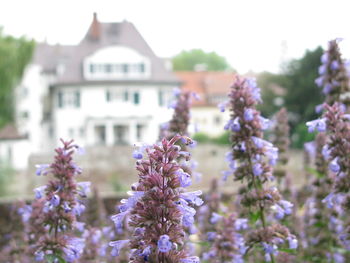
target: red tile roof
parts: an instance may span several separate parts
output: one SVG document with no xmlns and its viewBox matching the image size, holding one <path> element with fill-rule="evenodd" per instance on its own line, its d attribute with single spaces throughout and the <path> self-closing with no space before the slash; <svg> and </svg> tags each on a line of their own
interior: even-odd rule
<svg viewBox="0 0 350 263">
<path fill-rule="evenodd" d="M 12 140 L 21 139 L 25 139 L 26 137 L 19 134 L 17 128 L 12 124 L 8 124 L 0 130 L 0 140 Z"/>
<path fill-rule="evenodd" d="M 201 100 L 193 102 L 193 106 L 215 106 L 226 98 L 230 87 L 234 80 L 236 75 L 230 72 L 189 72 L 181 71 L 179 72 L 175 72 L 176 75 L 183 83 L 181 88 L 186 91 L 192 91 L 197 93 L 201 98 Z"/>
</svg>

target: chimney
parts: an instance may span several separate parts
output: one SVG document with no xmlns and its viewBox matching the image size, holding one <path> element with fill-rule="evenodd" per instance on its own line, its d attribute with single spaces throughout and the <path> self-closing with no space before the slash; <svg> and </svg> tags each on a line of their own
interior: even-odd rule
<svg viewBox="0 0 350 263">
<path fill-rule="evenodd" d="M 93 20 L 89 30 L 89 33 L 90 39 L 95 40 L 99 40 L 101 34 L 100 29 L 100 24 L 97 18 L 97 14 L 95 11 L 93 14 Z"/>
</svg>

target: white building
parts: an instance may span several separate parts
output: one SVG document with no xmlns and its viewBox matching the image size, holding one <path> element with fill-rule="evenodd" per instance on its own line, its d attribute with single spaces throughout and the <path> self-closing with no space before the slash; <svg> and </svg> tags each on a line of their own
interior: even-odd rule
<svg viewBox="0 0 350 263">
<path fill-rule="evenodd" d="M 72 138 L 82 146 L 130 144 L 140 141 L 151 143 L 157 141 L 160 124 L 171 119 L 172 111 L 167 108 L 168 102 L 171 98 L 173 89 L 181 84 L 174 74 L 167 70 L 162 60 L 156 56 L 131 22 L 124 21 L 120 23 L 100 23 L 95 13 L 92 23 L 85 36 L 77 46 L 70 46 L 38 44 L 32 62 L 28 65 L 21 83 L 16 90 L 16 129 L 16 136 L 8 136 L 4 132 L 0 138 L 0 158 L 8 161 L 16 168 L 21 169 L 26 167 L 26 160 L 30 153 L 52 152 L 53 148 L 57 146 L 60 138 L 67 139 Z M 21 155 L 19 159 L 15 157 Z"/>
</svg>

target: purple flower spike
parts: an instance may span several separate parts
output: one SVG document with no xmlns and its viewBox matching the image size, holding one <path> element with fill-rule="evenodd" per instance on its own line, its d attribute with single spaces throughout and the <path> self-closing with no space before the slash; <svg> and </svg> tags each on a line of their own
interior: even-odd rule
<svg viewBox="0 0 350 263">
<path fill-rule="evenodd" d="M 161 235 L 157 243 L 158 250 L 163 253 L 166 253 L 170 251 L 172 247 L 172 242 L 169 241 L 169 236 L 167 235 Z"/>
</svg>

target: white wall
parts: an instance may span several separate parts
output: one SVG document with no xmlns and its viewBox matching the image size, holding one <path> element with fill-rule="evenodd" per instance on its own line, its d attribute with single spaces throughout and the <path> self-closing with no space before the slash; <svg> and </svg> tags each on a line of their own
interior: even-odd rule
<svg viewBox="0 0 350 263">
<path fill-rule="evenodd" d="M 0 160 L 3 162 L 8 163 L 12 167 L 17 170 L 25 170 L 27 167 L 28 162 L 28 158 L 31 152 L 30 142 L 27 140 L 4 140 L 0 141 Z"/>
<path fill-rule="evenodd" d="M 202 132 L 207 134 L 211 136 L 216 136 L 222 134 L 224 131 L 224 126 L 230 118 L 228 110 L 223 113 L 216 107 L 211 107 L 193 107 L 191 110 L 191 126 L 198 126 L 198 132 Z"/>
<path fill-rule="evenodd" d="M 159 127 L 161 123 L 168 121 L 172 115 L 172 110 L 167 108 L 167 103 L 160 108 L 158 98 L 158 93 L 159 89 L 171 94 L 174 87 L 144 86 L 128 86 L 96 86 L 74 87 L 57 87 L 53 93 L 53 118 L 55 134 L 54 139 L 57 143 L 60 138 L 71 138 L 70 130 L 73 131 L 73 136 L 77 143 L 84 145 L 91 145 L 95 143 L 93 131 L 93 127 L 98 124 L 105 124 L 110 127 L 117 123 L 131 125 L 133 128 L 129 132 L 136 133 L 133 127 L 137 124 L 144 124 L 147 126 L 143 138 L 145 142 L 151 143 L 155 142 L 158 138 Z M 72 92 L 80 90 L 80 108 L 70 107 L 58 108 L 58 92 Z M 129 101 L 106 101 L 106 91 L 116 89 L 128 90 L 129 94 Z M 133 92 L 139 92 L 140 100 L 139 105 L 135 105 L 133 101 Z M 129 140 L 132 145 L 135 141 L 135 136 Z M 81 137 L 80 130 L 85 131 Z"/>
</svg>

